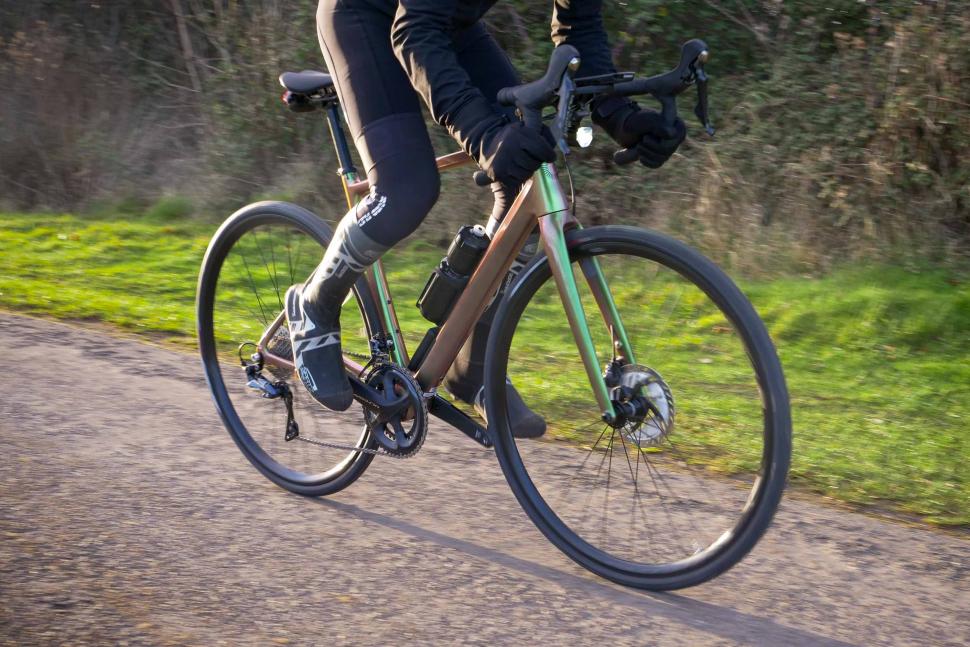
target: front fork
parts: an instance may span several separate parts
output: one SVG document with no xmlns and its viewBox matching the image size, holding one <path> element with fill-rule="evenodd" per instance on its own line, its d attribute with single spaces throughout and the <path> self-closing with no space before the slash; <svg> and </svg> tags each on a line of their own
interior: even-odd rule
<svg viewBox="0 0 970 647">
<path fill-rule="evenodd" d="M 637 364 L 634 352 L 613 297 L 598 261 L 594 256 L 579 260 L 579 265 L 587 281 L 611 336 L 614 358 L 620 359 L 626 364 Z"/>
<path fill-rule="evenodd" d="M 567 229 L 580 227 L 568 209 L 553 166 L 547 165 L 537 174 L 548 214 L 539 220 L 540 238 L 565 310 L 574 339 L 604 421 L 611 424 L 617 420 L 617 413 L 598 358 L 571 264 L 565 236 Z M 581 259 L 579 263 L 611 336 L 613 359 L 620 359 L 625 363 L 635 363 L 634 353 L 611 292 L 596 258 Z"/>
</svg>

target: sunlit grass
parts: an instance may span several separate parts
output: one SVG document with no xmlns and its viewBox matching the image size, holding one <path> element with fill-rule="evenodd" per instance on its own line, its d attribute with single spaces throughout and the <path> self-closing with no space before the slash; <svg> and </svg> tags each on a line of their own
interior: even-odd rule
<svg viewBox="0 0 970 647">
<path fill-rule="evenodd" d="M 849 267 L 821 279 L 791 278 L 745 283 L 743 287 L 768 324 L 779 349 L 791 391 L 795 429 L 792 480 L 800 486 L 852 503 L 886 506 L 943 524 L 970 524 L 970 344 L 970 283 L 943 270 L 909 271 L 893 267 Z M 194 297 L 198 271 L 213 225 L 185 219 L 170 222 L 49 215 L 0 214 L 0 307 L 70 320 L 89 319 L 168 339 L 186 348 L 194 346 Z M 751 384 L 739 368 L 743 353 L 723 319 L 694 291 L 678 288 L 678 282 L 659 277 L 653 282 L 613 280 L 617 300 L 637 335 L 638 360 L 658 369 L 670 383 L 677 381 L 679 441 L 695 455 L 727 471 L 748 467 L 731 461 L 748 453 L 718 451 L 750 441 L 750 435 L 737 433 L 752 416 Z M 554 433 L 583 443 L 571 422 L 591 404 L 589 388 L 553 293 L 545 289 L 527 311 L 513 351 L 527 354 L 536 370 L 512 366 L 514 382 L 536 406 L 549 411 Z M 413 305 L 442 250 L 418 242 L 388 257 L 386 264 L 408 346 L 413 350 L 428 326 Z M 236 297 L 239 305 L 228 312 L 225 328 L 256 336 L 261 332 L 243 298 L 248 292 L 239 267 L 225 286 L 224 298 Z M 599 349 L 610 347 L 604 330 L 593 330 Z M 317 260 L 309 250 L 297 265 L 310 268 Z M 221 340 L 230 347 L 236 337 Z"/>
</svg>

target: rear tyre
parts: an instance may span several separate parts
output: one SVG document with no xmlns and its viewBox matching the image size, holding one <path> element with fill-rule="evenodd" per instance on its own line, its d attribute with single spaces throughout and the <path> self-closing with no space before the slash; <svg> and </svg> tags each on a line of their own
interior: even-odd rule
<svg viewBox="0 0 970 647">
<path fill-rule="evenodd" d="M 268 365 L 262 371 L 267 380 L 285 382 L 293 396 L 293 415 L 301 430 L 298 439 L 286 441 L 287 415 L 284 398 L 268 399 L 249 387 L 239 359 L 240 344 L 255 344 L 283 308 L 283 298 L 289 285 L 305 281 L 321 259 L 332 234 L 328 226 L 314 214 L 298 206 L 281 202 L 261 202 L 244 207 L 225 221 L 210 242 L 203 261 L 197 289 L 197 330 L 204 371 L 214 402 L 227 430 L 243 454 L 264 476 L 289 491 L 306 496 L 329 495 L 348 486 L 361 476 L 373 459 L 377 444 L 366 430 L 362 409 L 354 404 L 347 412 L 332 412 L 314 402 L 297 375 Z M 354 288 L 344 305 L 341 314 L 344 352 L 368 357 L 368 341 L 376 331 L 376 308 L 367 290 Z M 293 361 L 285 323 L 269 345 L 275 354 Z M 247 345 L 241 354 L 245 359 L 256 349 Z"/>
<path fill-rule="evenodd" d="M 624 585 L 646 590 L 670 590 L 696 585 L 718 576 L 744 557 L 766 531 L 781 498 L 790 461 L 791 435 L 789 400 L 783 372 L 767 330 L 746 297 L 720 269 L 696 251 L 666 236 L 638 228 L 611 226 L 572 231 L 566 236 L 574 272 L 602 366 L 613 361 L 616 336 L 605 325 L 579 265 L 596 258 L 609 284 L 636 358 L 615 375 L 635 375 L 638 386 L 658 407 L 644 419 L 616 429 L 604 423 L 576 350 L 547 259 L 540 256 L 524 269 L 501 305 L 488 343 L 485 402 L 500 465 L 517 499 L 538 528 L 563 552 L 590 571 Z M 541 440 L 514 439 L 506 414 L 505 376 L 510 377 L 529 406 L 548 420 L 549 430 Z M 670 419 L 660 425 L 660 413 Z"/>
</svg>

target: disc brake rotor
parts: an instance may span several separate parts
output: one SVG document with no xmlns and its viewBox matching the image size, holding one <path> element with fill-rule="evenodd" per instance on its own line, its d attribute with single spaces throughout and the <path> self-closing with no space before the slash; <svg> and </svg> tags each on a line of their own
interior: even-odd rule
<svg viewBox="0 0 970 647">
<path fill-rule="evenodd" d="M 637 405 L 638 415 L 628 418 L 620 430 L 627 439 L 642 448 L 660 445 L 674 429 L 675 413 L 675 404 L 671 390 L 659 373 L 650 368 L 638 365 L 627 365 L 621 369 L 619 383 L 628 400 Z"/>
</svg>

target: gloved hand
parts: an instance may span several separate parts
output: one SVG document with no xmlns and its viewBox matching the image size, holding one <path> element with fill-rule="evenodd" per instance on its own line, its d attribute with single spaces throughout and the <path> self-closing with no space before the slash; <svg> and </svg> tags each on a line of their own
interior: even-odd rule
<svg viewBox="0 0 970 647">
<path fill-rule="evenodd" d="M 540 132 L 526 127 L 524 123 L 518 120 L 497 127 L 483 137 L 478 162 L 490 179 L 508 186 L 518 186 L 530 178 L 543 162 L 554 162 L 556 158 L 555 143 L 550 131 L 544 125 Z"/>
<path fill-rule="evenodd" d="M 605 129 L 616 142 L 625 148 L 636 148 L 641 164 L 650 168 L 660 168 L 677 150 L 686 137 L 686 126 L 678 116 L 673 126 L 668 126 L 660 113 L 652 110 L 641 109 L 635 102 L 623 97 L 609 97 L 594 108 L 592 115 L 593 122 Z"/>
</svg>

